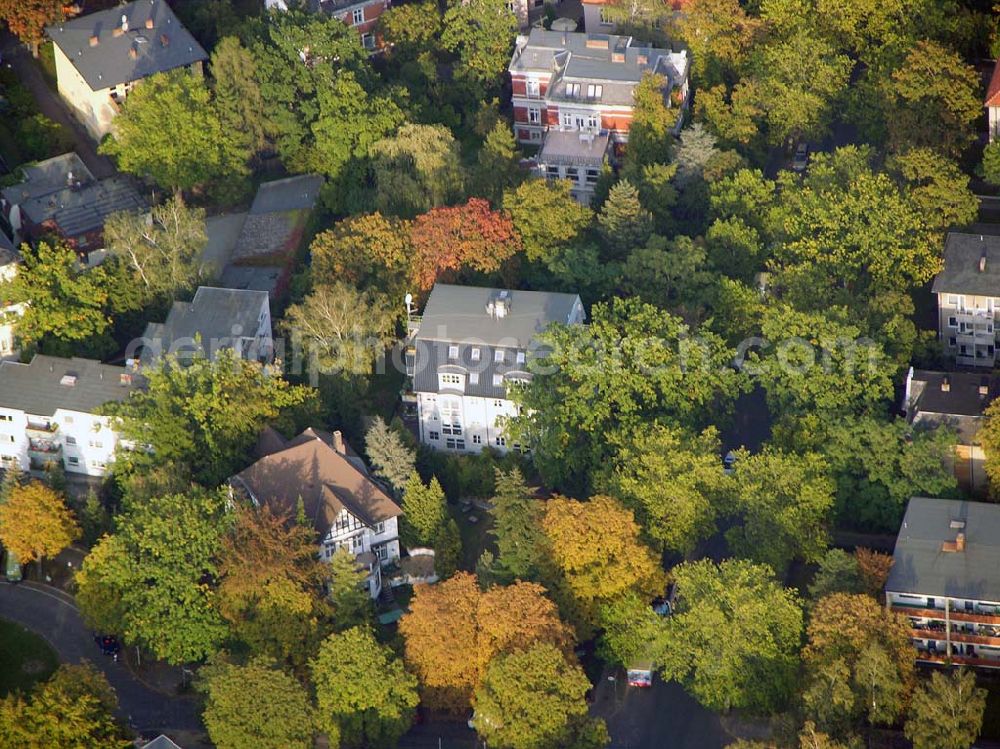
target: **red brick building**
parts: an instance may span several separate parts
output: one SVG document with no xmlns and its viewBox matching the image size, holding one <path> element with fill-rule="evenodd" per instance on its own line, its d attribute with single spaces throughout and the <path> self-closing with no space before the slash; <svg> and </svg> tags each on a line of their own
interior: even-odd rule
<svg viewBox="0 0 1000 749">
<path fill-rule="evenodd" d="M 364 47 L 373 51 L 379 49 L 382 45 L 375 32 L 378 18 L 390 5 L 390 0 L 309 0 L 306 6 L 315 11 L 322 12 L 339 19 L 348 26 L 355 28 Z M 265 8 L 287 11 L 289 6 L 286 0 L 265 0 Z"/>
</svg>

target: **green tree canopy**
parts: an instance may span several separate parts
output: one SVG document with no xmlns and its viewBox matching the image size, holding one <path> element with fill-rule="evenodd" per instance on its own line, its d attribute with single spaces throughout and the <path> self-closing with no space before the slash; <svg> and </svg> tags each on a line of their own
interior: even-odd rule
<svg viewBox="0 0 1000 749">
<path fill-rule="evenodd" d="M 445 14 L 441 41 L 444 47 L 458 56 L 457 76 L 472 86 L 475 92 L 485 94 L 499 87 L 500 79 L 506 69 L 517 31 L 517 19 L 503 0 L 472 0 L 468 2 L 451 2 Z"/>
<path fill-rule="evenodd" d="M 149 177 L 163 188 L 179 192 L 213 181 L 247 174 L 244 131 L 224 129 L 204 79 L 179 68 L 147 78 L 128 97 L 116 118 L 113 136 L 100 147 L 102 151 L 116 157 L 120 169 L 144 177 Z"/>
<path fill-rule="evenodd" d="M 399 496 L 415 469 L 416 454 L 414 450 L 405 443 L 398 430 L 389 426 L 380 416 L 375 416 L 365 435 L 365 451 L 378 476 L 386 481 Z"/>
<path fill-rule="evenodd" d="M 323 727 L 332 727 L 340 739 L 340 747 L 362 749 L 392 748 L 412 722 L 418 702 L 417 679 L 405 670 L 402 663 L 389 648 L 378 643 L 369 628 L 355 627 L 341 633 L 332 635 L 323 642 L 316 657 L 311 663 L 312 680 L 315 686 L 318 718 Z"/>
<path fill-rule="evenodd" d="M 238 665 L 219 658 L 199 670 L 197 687 L 206 697 L 203 718 L 210 738 L 217 749 L 240 749 L 251 746 L 267 749 L 307 749 L 313 746 L 314 714 L 307 692 L 296 678 L 281 670 L 265 658 L 254 658 L 245 665 Z M 269 695 L 263 701 L 260 695 Z"/>
<path fill-rule="evenodd" d="M 263 96 L 257 74 L 257 64 L 252 54 L 237 37 L 227 36 L 219 40 L 212 52 L 210 66 L 215 107 L 224 130 L 241 132 L 246 136 L 248 146 L 256 153 L 263 151 L 275 134 L 275 126 L 268 116 L 268 109 Z"/>
<path fill-rule="evenodd" d="M 544 504 L 534 497 L 532 492 L 527 486 L 520 470 L 516 468 L 506 471 L 496 470 L 495 491 L 492 503 L 493 526 L 491 532 L 496 541 L 498 555 L 497 564 L 513 578 L 534 579 L 538 575 L 544 548 L 544 538 L 541 526 L 541 518 L 544 511 Z"/>
<path fill-rule="evenodd" d="M 770 711 L 780 707 L 789 696 L 794 686 L 803 620 L 801 607 L 795 593 L 781 587 L 768 567 L 740 560 L 725 560 L 718 565 L 708 560 L 680 564 L 673 571 L 676 586 L 675 613 L 666 621 L 666 630 L 658 651 L 663 677 L 680 682 L 699 702 L 713 710 L 727 710 L 734 707 Z"/>
<path fill-rule="evenodd" d="M 559 252 L 580 239 L 593 220 L 593 212 L 573 199 L 570 194 L 571 183 L 562 179 L 556 181 L 530 179 L 525 181 L 515 189 L 505 191 L 502 205 L 512 218 L 516 231 L 520 234 L 526 257 L 531 261 L 537 261 L 548 265 L 558 256 Z"/>
<path fill-rule="evenodd" d="M 76 578 L 78 592 L 77 601 L 88 625 L 98 630 L 122 633 L 127 644 L 142 645 L 158 658 L 174 664 L 197 661 L 217 651 L 228 630 L 215 605 L 215 594 L 208 581 L 217 574 L 216 560 L 228 522 L 226 512 L 227 497 L 221 492 L 194 491 L 155 497 L 119 516 L 116 534 L 104 537 L 86 559 Z"/>
<path fill-rule="evenodd" d="M 151 446 L 152 452 L 134 451 L 120 457 L 137 465 L 177 462 L 189 466 L 195 476 L 207 484 L 219 484 L 245 465 L 246 455 L 263 427 L 281 416 L 289 409 L 309 401 L 313 394 L 307 387 L 290 385 L 275 372 L 257 363 L 238 358 L 230 349 L 218 351 L 214 362 L 196 356 L 186 367 L 167 356 L 161 365 L 147 373 L 148 387 L 124 402 L 106 405 L 108 412 L 119 420 L 121 435 L 135 444 Z"/>
<path fill-rule="evenodd" d="M 475 727 L 480 736 L 489 744 L 514 749 L 600 749 L 608 744 L 609 737 L 603 720 L 590 717 L 585 699 L 590 683 L 580 666 L 569 662 L 560 650 L 549 644 L 536 644 L 529 649 L 498 657 L 488 668 L 482 683 L 476 692 Z"/>
<path fill-rule="evenodd" d="M 914 693 L 904 730 L 905 736 L 913 742 L 914 749 L 967 749 L 973 745 L 980 734 L 986 705 L 987 691 L 976 686 L 976 676 L 971 670 L 955 670 L 949 675 L 939 672 L 931 672 L 929 681 L 923 683 Z"/>
</svg>

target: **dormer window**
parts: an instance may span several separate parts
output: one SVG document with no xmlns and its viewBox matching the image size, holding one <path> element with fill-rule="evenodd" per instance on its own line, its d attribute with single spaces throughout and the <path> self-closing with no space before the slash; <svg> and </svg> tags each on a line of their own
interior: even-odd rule
<svg viewBox="0 0 1000 749">
<path fill-rule="evenodd" d="M 495 352 L 494 359 L 495 363 L 504 363 L 504 351 L 501 349 L 496 349 Z"/>
<path fill-rule="evenodd" d="M 598 84 L 588 84 L 587 90 L 587 94 L 588 98 L 593 99 L 598 99 L 602 97 L 603 86 Z"/>
<path fill-rule="evenodd" d="M 566 95 L 572 98 L 576 98 L 580 97 L 582 87 L 580 83 L 567 83 L 566 90 Z"/>
<path fill-rule="evenodd" d="M 471 349 L 470 357 L 472 362 L 479 362 L 481 355 L 481 350 L 477 347 Z"/>
<path fill-rule="evenodd" d="M 503 374 L 493 374 L 493 387 L 503 387 Z"/>
<path fill-rule="evenodd" d="M 448 358 L 453 360 L 458 358 L 459 352 L 459 347 L 456 345 L 450 345 L 448 349 Z"/>
<path fill-rule="evenodd" d="M 518 351 L 516 355 L 516 360 L 517 364 L 522 365 L 525 363 L 525 351 Z"/>
</svg>

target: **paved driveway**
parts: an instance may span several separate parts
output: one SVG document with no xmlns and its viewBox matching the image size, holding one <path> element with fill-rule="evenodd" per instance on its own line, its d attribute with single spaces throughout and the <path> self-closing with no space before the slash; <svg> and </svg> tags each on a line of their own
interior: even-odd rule
<svg viewBox="0 0 1000 749">
<path fill-rule="evenodd" d="M 192 699 L 171 698 L 148 688 L 134 677 L 124 664 L 102 655 L 94 642 L 92 633 L 86 629 L 75 607 L 61 595 L 33 586 L 23 584 L 15 585 L 5 583 L 0 585 L 0 618 L 18 622 L 47 640 L 57 652 L 62 662 L 75 663 L 88 659 L 104 672 L 119 697 L 121 716 L 129 720 L 134 728 L 143 734 L 168 729 L 199 730 L 201 726 L 196 702 Z"/>
</svg>

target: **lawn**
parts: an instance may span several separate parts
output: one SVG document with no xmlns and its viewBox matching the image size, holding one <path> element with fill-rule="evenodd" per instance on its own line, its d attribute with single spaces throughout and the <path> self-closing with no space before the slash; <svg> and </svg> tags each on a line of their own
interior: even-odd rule
<svg viewBox="0 0 1000 749">
<path fill-rule="evenodd" d="M 495 541 L 490 533 L 492 527 L 492 515 L 473 506 L 466 512 L 461 512 L 461 505 L 457 506 L 451 505 L 450 510 L 458 525 L 462 540 L 462 557 L 460 565 L 461 569 L 471 572 L 475 572 L 476 564 L 483 551 L 489 550 L 496 555 Z M 473 515 L 478 520 L 474 523 L 469 521 Z"/>
<path fill-rule="evenodd" d="M 54 672 L 58 665 L 57 656 L 45 641 L 17 624 L 4 620 L 0 620 L 0 697 L 16 689 L 26 690 L 39 681 L 45 680 Z"/>
</svg>

